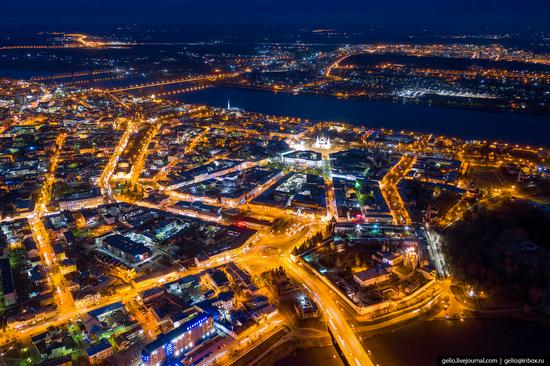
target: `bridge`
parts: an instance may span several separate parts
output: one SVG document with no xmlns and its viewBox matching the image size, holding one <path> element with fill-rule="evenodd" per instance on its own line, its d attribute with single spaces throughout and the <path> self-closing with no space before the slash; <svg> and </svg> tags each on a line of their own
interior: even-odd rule
<svg viewBox="0 0 550 366">
<path fill-rule="evenodd" d="M 203 75 L 200 76 L 188 77 L 179 78 L 175 79 L 158 81 L 146 83 L 136 84 L 125 87 L 111 89 L 107 89 L 106 91 L 112 93 L 135 90 L 147 88 L 188 82 L 207 81 L 215 81 L 224 79 L 237 77 L 241 73 L 227 73 L 223 74 Z"/>
</svg>

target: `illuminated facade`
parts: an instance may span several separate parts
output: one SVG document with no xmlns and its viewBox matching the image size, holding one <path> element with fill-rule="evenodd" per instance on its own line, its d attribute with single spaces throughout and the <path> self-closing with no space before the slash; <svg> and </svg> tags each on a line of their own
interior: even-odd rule
<svg viewBox="0 0 550 366">
<path fill-rule="evenodd" d="M 313 145 L 314 148 L 321 149 L 331 149 L 331 145 L 330 138 L 323 136 L 318 136 L 316 139 L 315 143 Z"/>
<path fill-rule="evenodd" d="M 148 365 L 156 365 L 173 358 L 180 357 L 183 353 L 191 350 L 204 339 L 215 334 L 213 319 L 211 315 L 201 313 L 189 321 L 176 328 L 168 333 L 160 335 L 157 339 L 144 347 L 141 354 L 143 364 Z"/>
</svg>

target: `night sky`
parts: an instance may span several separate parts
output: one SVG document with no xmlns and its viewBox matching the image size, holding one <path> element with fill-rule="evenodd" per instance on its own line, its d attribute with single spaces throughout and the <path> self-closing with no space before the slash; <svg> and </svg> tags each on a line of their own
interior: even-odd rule
<svg viewBox="0 0 550 366">
<path fill-rule="evenodd" d="M 1 6 L 0 20 L 5 24 L 76 23 L 83 22 L 96 23 L 125 22 L 148 23 L 177 23 L 262 24 L 355 24 L 376 23 L 389 25 L 394 24 L 434 24 L 457 23 L 481 25 L 486 24 L 541 24 L 550 23 L 550 0 L 382 0 L 378 1 L 364 0 L 232 0 L 50 0 L 0 0 Z"/>
</svg>

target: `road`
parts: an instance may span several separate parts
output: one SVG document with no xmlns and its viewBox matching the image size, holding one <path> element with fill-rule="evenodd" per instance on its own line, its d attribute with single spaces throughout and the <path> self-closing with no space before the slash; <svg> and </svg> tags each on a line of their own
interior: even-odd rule
<svg viewBox="0 0 550 366">
<path fill-rule="evenodd" d="M 188 141 L 187 145 L 184 151 L 184 156 L 191 154 L 199 144 L 207 135 L 211 129 L 209 127 L 205 127 L 204 130 L 198 133 Z M 181 160 L 175 157 L 155 175 L 152 180 L 155 183 L 164 179 L 173 167 L 177 165 Z M 207 164 L 214 160 L 213 158 L 212 160 L 207 161 L 203 164 Z M 191 170 L 191 167 L 187 168 Z"/>
<path fill-rule="evenodd" d="M 56 256 L 49 240 L 48 234 L 42 222 L 41 218 L 35 218 L 28 221 L 44 266 L 54 297 L 58 310 L 62 313 L 69 312 L 75 309 L 75 305 L 70 290 L 58 264 Z"/>
<path fill-rule="evenodd" d="M 47 210 L 47 206 L 50 201 L 56 172 L 64 142 L 67 134 L 63 133 L 57 137 L 54 151 L 50 161 L 48 172 L 46 173 L 43 185 L 36 203 L 33 217 L 29 219 L 29 225 L 43 263 L 47 278 L 53 292 L 56 305 L 61 312 L 74 310 L 74 302 L 66 281 L 59 266 L 46 229 L 42 221 L 42 216 Z"/>
<path fill-rule="evenodd" d="M 35 205 L 34 216 L 39 217 L 45 212 L 47 211 L 47 206 L 51 199 L 52 189 L 55 182 L 55 175 L 59 161 L 63 145 L 66 139 L 66 133 L 61 133 L 56 140 L 55 146 L 52 157 L 51 156 L 48 172 L 45 174 L 44 181 Z"/>
<path fill-rule="evenodd" d="M 424 231 L 426 239 L 428 243 L 428 247 L 429 253 L 435 265 L 437 274 L 442 278 L 446 278 L 451 277 L 441 248 L 440 237 L 437 233 L 430 230 L 426 228 Z"/>
<path fill-rule="evenodd" d="M 338 214 L 333 185 L 332 173 L 330 159 L 330 154 L 326 151 L 322 151 L 322 158 L 325 171 L 324 177 L 326 194 L 327 214 L 329 219 L 333 218 L 338 219 Z"/>
<path fill-rule="evenodd" d="M 203 81 L 215 81 L 224 79 L 228 78 L 232 78 L 236 77 L 240 75 L 239 73 L 229 73 L 225 74 L 217 74 L 207 75 L 192 77 L 187 77 L 168 80 L 161 81 L 157 82 L 145 83 L 133 85 L 121 88 L 109 89 L 105 91 L 114 93 L 119 92 L 128 91 L 161 86 L 181 83 Z"/>
<path fill-rule="evenodd" d="M 390 209 L 393 219 L 394 224 L 406 225 L 410 225 L 412 221 L 398 191 L 397 186 L 399 182 L 409 171 L 416 161 L 415 157 L 411 155 L 403 155 L 399 161 L 389 170 L 380 183 L 380 188 L 383 196 Z"/>
<path fill-rule="evenodd" d="M 301 266 L 291 261 L 289 257 L 282 262 L 285 269 L 289 274 L 307 287 L 320 307 L 325 317 L 327 324 L 331 331 L 344 356 L 350 365 L 362 366 L 363 365 L 374 365 L 358 338 L 351 327 L 346 320 L 343 309 L 337 305 L 331 292 L 325 284 L 315 276 L 309 273 Z"/>
<path fill-rule="evenodd" d="M 115 170 L 119 157 L 125 149 L 128 143 L 129 139 L 131 135 L 134 130 L 135 122 L 130 120 L 127 123 L 126 128 L 121 137 L 112 155 L 104 169 L 102 174 L 99 179 L 99 186 L 101 187 L 103 195 L 106 197 L 108 202 L 116 202 L 113 195 L 112 188 L 110 184 L 110 180 Z"/>
<path fill-rule="evenodd" d="M 156 121 L 154 125 L 146 127 L 147 131 L 145 137 L 139 143 L 140 145 L 136 153 L 134 153 L 138 155 L 134 157 L 130 175 L 130 187 L 136 184 L 141 173 L 145 165 L 147 157 L 148 149 L 149 145 L 158 132 L 162 125 L 162 121 Z"/>
<path fill-rule="evenodd" d="M 306 286 L 322 310 L 326 321 L 343 353 L 350 365 L 374 365 L 348 322 L 345 315 L 345 310 L 336 303 L 335 296 L 327 286 L 316 276 L 306 271 L 302 266 L 290 260 L 290 253 L 294 247 L 325 226 L 321 223 L 305 223 L 303 229 L 296 232 L 292 235 L 266 236 L 250 249 L 243 258 L 237 260 L 253 274 L 258 275 L 263 271 L 281 266 L 286 270 L 287 274 Z M 265 254 L 264 249 L 268 247 L 279 249 L 274 255 Z"/>
</svg>

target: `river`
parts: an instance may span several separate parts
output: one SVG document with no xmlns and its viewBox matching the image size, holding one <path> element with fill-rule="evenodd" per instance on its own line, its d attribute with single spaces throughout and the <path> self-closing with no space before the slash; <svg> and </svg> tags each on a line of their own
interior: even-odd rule
<svg viewBox="0 0 550 366">
<path fill-rule="evenodd" d="M 441 356 L 500 356 L 529 355 L 534 356 L 548 353 L 548 335 L 550 331 L 550 325 L 541 323 L 508 319 L 465 319 L 465 321 L 449 320 L 425 321 L 416 323 L 398 330 L 366 339 L 364 346 L 371 351 L 376 362 L 383 366 L 425 366 L 436 365 L 436 357 Z"/>
<path fill-rule="evenodd" d="M 295 95 L 248 89 L 225 87 L 219 86 L 186 94 L 182 94 L 172 97 L 185 102 L 222 107 L 227 105 L 227 101 L 231 100 L 231 106 L 250 111 L 273 115 L 285 115 L 321 121 L 340 121 L 370 127 L 383 127 L 395 129 L 434 133 L 470 139 L 492 139 L 516 143 L 530 144 L 538 146 L 550 146 L 550 116 L 541 116 L 515 112 L 488 112 L 437 107 L 412 103 L 399 103 L 342 99 L 303 94 Z"/>
<path fill-rule="evenodd" d="M 365 348 L 371 351 L 373 360 L 381 366 L 436 366 L 437 356 L 539 356 L 549 352 L 548 334 L 550 334 L 550 325 L 541 323 L 507 319 L 467 319 L 463 322 L 452 320 L 421 321 L 389 333 L 377 335 L 366 339 L 364 343 Z M 292 366 L 317 365 L 338 366 L 342 364 L 340 360 L 332 358 L 336 353 L 333 347 L 327 347 L 308 350 L 301 350 L 277 362 L 275 366 Z"/>
</svg>

